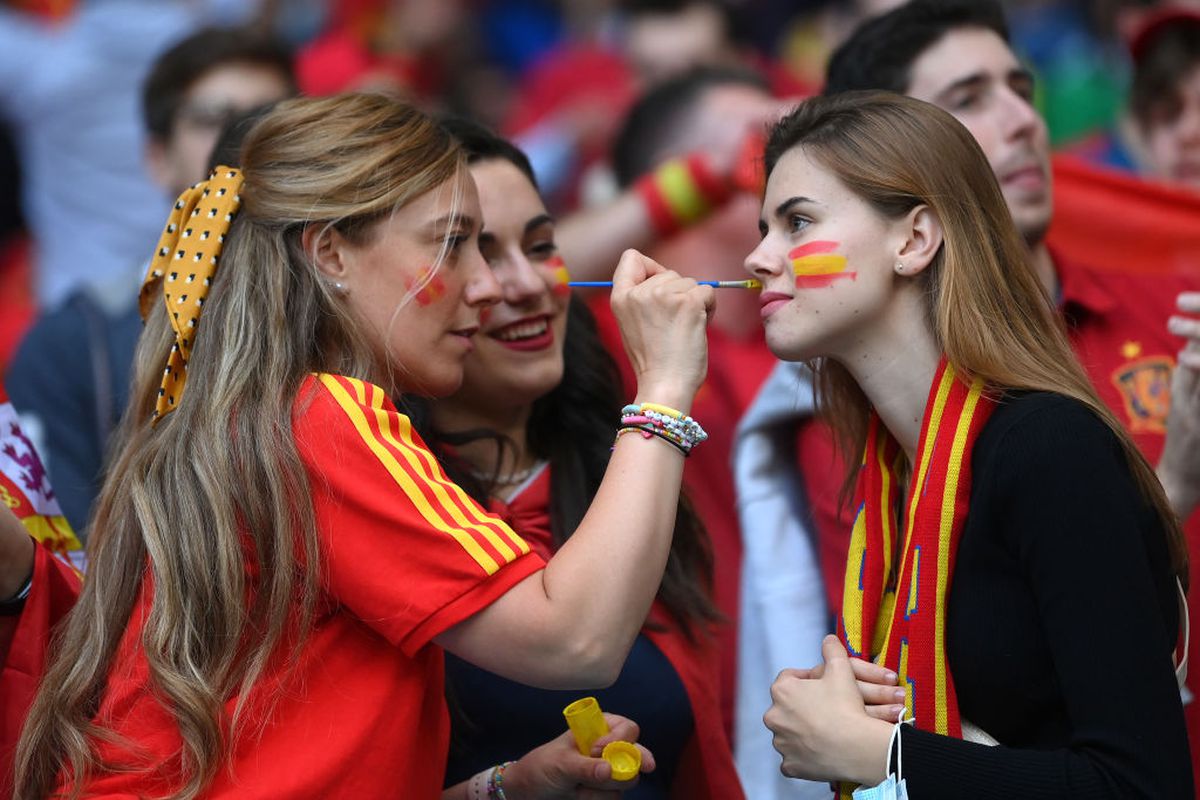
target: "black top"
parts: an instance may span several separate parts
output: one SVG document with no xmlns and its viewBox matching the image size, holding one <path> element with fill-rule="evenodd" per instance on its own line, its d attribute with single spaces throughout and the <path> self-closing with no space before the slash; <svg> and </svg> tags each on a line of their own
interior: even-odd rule
<svg viewBox="0 0 1200 800">
<path fill-rule="evenodd" d="M 972 453 L 973 480 L 969 513 L 959 546 L 947 612 L 947 653 L 962 715 L 1001 742 L 1001 747 L 986 747 L 903 726 L 903 771 L 910 796 L 923 800 L 946 798 L 1193 798 L 1192 775 L 1181 704 L 1170 658 L 1178 630 L 1178 610 L 1165 536 L 1159 520 L 1137 490 L 1119 442 L 1103 422 L 1079 402 L 1044 392 L 1012 396 L 998 407 L 980 435 Z"/>
<path fill-rule="evenodd" d="M 489 672 L 446 653 L 447 693 L 452 710 L 452 738 L 445 783 L 449 788 L 494 765 L 519 758 L 530 751 L 567 731 L 563 710 L 569 703 L 588 695 L 595 696 L 602 710 L 628 717 L 640 725 L 639 741 L 655 755 L 656 771 L 642 775 L 636 787 L 621 794 L 624 800 L 664 800 L 670 796 L 681 754 L 693 733 L 693 715 L 684 684 L 666 656 L 644 634 L 639 634 L 616 682 L 606 689 L 592 691 L 548 690 L 525 686 Z"/>
</svg>

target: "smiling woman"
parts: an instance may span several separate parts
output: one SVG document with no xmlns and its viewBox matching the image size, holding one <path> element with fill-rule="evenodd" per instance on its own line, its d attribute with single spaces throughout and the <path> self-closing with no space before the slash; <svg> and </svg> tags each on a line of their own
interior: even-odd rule
<svg viewBox="0 0 1200 800">
<path fill-rule="evenodd" d="M 484 221 L 479 247 L 501 288 L 501 302 L 489 310 L 475 351 L 466 357 L 463 388 L 425 409 L 427 438 L 446 461 L 448 471 L 483 503 L 507 520 L 535 551 L 548 558 L 571 548 L 602 502 L 598 496 L 614 442 L 610 423 L 623 406 L 616 369 L 600 342 L 588 308 L 563 292 L 566 268 L 555 246 L 555 226 L 539 195 L 528 161 L 516 147 L 471 123 L 454 119 L 443 124 L 462 142 L 479 192 Z M 626 794 L 631 800 L 683 796 L 704 800 L 734 800 L 742 796 L 719 717 L 712 631 L 717 618 L 710 594 L 712 564 L 707 534 L 687 503 L 679 502 L 667 567 L 656 600 L 614 685 L 596 693 L 603 707 L 618 709 L 640 722 L 641 740 L 655 753 L 657 768 Z M 491 764 L 514 758 L 562 729 L 562 708 L 578 695 L 529 688 L 453 657 L 447 660 L 448 690 L 455 711 L 448 786 Z"/>
<path fill-rule="evenodd" d="M 453 483 L 395 404 L 411 393 L 456 391 L 486 310 L 500 301 L 500 285 L 478 250 L 480 206 L 459 146 L 429 118 L 395 99 L 371 94 L 285 101 L 260 120 L 246 137 L 241 168 L 221 167 L 179 198 L 141 294 L 147 323 L 139 345 L 131 401 L 91 528 L 90 572 L 77 605 L 66 618 L 17 750 L 15 796 L 306 797 L 466 798 L 489 778 L 441 791 L 450 728 L 442 695 L 444 648 L 500 675 L 537 686 L 588 688 L 612 682 L 639 632 L 667 564 L 684 458 L 672 443 L 626 435 L 616 444 L 596 502 L 570 543 L 548 561 Z M 630 251 L 614 274 L 613 304 L 640 369 L 637 401 L 670 405 L 685 414 L 703 377 L 712 292 Z M 606 792 L 618 788 L 602 761 L 578 755 L 561 736 L 532 760 L 490 774 L 517 795 L 563 796 L 581 784 Z"/>
</svg>

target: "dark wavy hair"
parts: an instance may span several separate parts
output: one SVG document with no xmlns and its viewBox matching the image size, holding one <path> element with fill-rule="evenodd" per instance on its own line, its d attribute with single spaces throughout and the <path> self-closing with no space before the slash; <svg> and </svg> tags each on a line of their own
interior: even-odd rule
<svg viewBox="0 0 1200 800">
<path fill-rule="evenodd" d="M 619 370 L 600 339 L 593 315 L 582 301 L 572 297 L 568 311 L 564 348 L 564 374 L 558 386 L 534 402 L 527 429 L 530 452 L 551 464 L 550 518 L 553 541 L 556 549 L 571 536 L 586 514 L 605 474 L 623 401 Z M 670 554 L 657 598 L 690 641 L 721 618 L 712 599 L 713 556 L 707 532 L 685 495 L 681 495 Z M 484 438 L 494 438 L 503 448 L 504 438 L 492 431 L 478 430 L 449 433 L 433 427 L 428 400 L 404 399 L 417 430 L 442 461 L 450 478 L 480 502 L 485 502 L 494 486 L 474 475 L 470 465 L 452 455 L 453 446 Z M 470 164 L 500 158 L 513 164 L 537 187 L 526 156 L 512 144 L 470 121 L 446 118 L 441 125 L 462 144 Z"/>
<path fill-rule="evenodd" d="M 824 94 L 829 95 L 858 90 L 882 90 L 905 94 L 910 84 L 912 66 L 924 52 L 952 31 L 965 28 L 989 29 L 1007 43 L 1009 32 L 1002 6 L 995 0 L 912 0 L 862 24 L 833 52 L 827 67 Z"/>
</svg>

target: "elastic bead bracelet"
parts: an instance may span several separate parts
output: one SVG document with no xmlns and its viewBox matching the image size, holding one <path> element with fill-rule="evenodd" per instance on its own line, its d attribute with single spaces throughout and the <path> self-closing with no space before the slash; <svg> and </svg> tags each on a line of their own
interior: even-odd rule
<svg viewBox="0 0 1200 800">
<path fill-rule="evenodd" d="M 701 426 L 692 418 L 675 409 L 655 403 L 627 404 L 622 410 L 622 426 L 649 426 L 666 433 L 689 449 L 706 440 L 708 436 Z"/>
<path fill-rule="evenodd" d="M 660 430 L 648 427 L 631 426 L 627 426 L 619 429 L 614 440 L 614 448 L 616 442 L 624 434 L 632 432 L 637 432 L 641 433 L 643 437 L 648 439 L 652 437 L 661 439 L 671 445 L 681 453 L 685 458 L 690 455 L 690 448 L 685 444 L 673 439 Z"/>
<path fill-rule="evenodd" d="M 515 762 L 508 761 L 496 766 L 492 769 L 488 781 L 487 788 L 489 800 L 507 800 L 506 796 L 503 790 L 504 773 L 509 766 Z"/>
<path fill-rule="evenodd" d="M 647 411 L 652 411 L 678 419 L 686 417 L 683 413 L 670 407 L 655 403 L 646 402 L 641 404 L 640 409 Z M 638 408 L 640 407 L 631 405 L 626 408 Z"/>
</svg>

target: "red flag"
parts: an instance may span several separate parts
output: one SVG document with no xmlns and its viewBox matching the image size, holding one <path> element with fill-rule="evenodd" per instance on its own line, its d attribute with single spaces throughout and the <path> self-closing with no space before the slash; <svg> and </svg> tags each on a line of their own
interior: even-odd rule
<svg viewBox="0 0 1200 800">
<path fill-rule="evenodd" d="M 1144 180 L 1128 174 L 1094 166 L 1075 157 L 1056 156 L 1053 163 L 1055 203 L 1054 219 L 1047 240 L 1052 250 L 1070 262 L 1083 264 L 1100 271 L 1153 275 L 1182 275 L 1200 278 L 1200 193 Z"/>
</svg>

